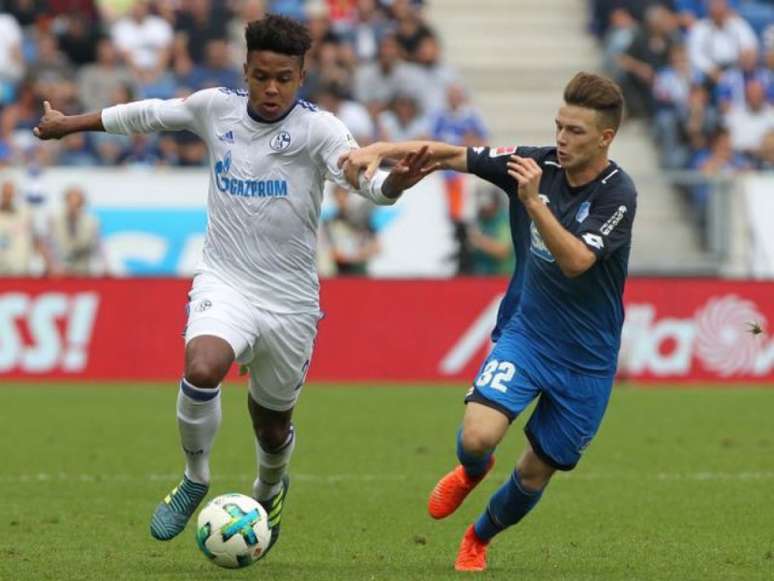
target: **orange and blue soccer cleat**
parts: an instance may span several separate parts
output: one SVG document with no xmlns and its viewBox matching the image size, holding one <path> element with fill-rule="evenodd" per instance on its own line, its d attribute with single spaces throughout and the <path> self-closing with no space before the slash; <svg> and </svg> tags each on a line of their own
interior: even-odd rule
<svg viewBox="0 0 774 581">
<path fill-rule="evenodd" d="M 475 479 L 468 476 L 463 466 L 459 465 L 439 480 L 431 493 L 428 504 L 428 512 L 432 518 L 441 519 L 451 515 L 462 503 L 466 497 L 481 481 L 492 468 L 494 464 L 494 456 L 491 456 L 484 473 Z"/>
<path fill-rule="evenodd" d="M 483 541 L 476 535 L 474 525 L 471 524 L 466 531 L 461 542 L 457 557 L 455 563 L 455 570 L 460 571 L 483 571 L 487 568 L 486 558 L 487 548 L 490 541 Z"/>
</svg>

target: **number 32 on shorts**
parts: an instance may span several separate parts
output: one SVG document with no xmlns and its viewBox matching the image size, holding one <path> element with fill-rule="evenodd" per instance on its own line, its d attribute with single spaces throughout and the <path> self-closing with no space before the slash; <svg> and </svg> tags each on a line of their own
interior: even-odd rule
<svg viewBox="0 0 774 581">
<path fill-rule="evenodd" d="M 513 379 L 516 373 L 516 368 L 514 364 L 508 361 L 499 361 L 492 358 L 485 366 L 479 375 L 475 383 L 476 387 L 483 388 L 488 386 L 503 393 L 507 391 L 507 387 L 506 383 Z"/>
</svg>

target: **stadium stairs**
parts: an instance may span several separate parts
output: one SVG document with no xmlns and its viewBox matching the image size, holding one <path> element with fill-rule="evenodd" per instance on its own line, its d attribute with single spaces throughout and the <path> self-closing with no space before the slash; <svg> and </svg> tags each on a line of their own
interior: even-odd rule
<svg viewBox="0 0 774 581">
<path fill-rule="evenodd" d="M 566 82 L 579 70 L 599 70 L 601 54 L 595 40 L 586 32 L 587 0 L 435 0 L 429 3 L 429 18 L 443 40 L 446 61 L 458 69 L 492 132 L 492 145 L 535 145 L 554 144 L 553 121 Z M 611 157 L 625 168 L 635 179 L 639 192 L 638 215 L 631 265 L 632 271 L 641 273 L 682 272 L 704 273 L 715 268 L 702 249 L 698 234 L 677 194 L 661 177 L 655 148 L 649 138 L 646 125 L 640 122 L 628 122 L 620 131 L 611 151 Z"/>
</svg>

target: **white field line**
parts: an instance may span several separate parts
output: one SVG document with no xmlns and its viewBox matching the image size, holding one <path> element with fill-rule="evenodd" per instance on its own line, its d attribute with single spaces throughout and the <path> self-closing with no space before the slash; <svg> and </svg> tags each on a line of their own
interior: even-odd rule
<svg viewBox="0 0 774 581">
<path fill-rule="evenodd" d="M 734 473 L 704 471 L 688 473 L 664 473 L 648 474 L 626 473 L 560 473 L 556 476 L 563 480 L 591 481 L 596 480 L 613 480 L 690 481 L 745 481 L 774 480 L 774 471 L 744 471 Z M 43 482 L 80 482 L 84 483 L 153 481 L 176 482 L 181 478 L 179 473 L 171 474 L 107 474 L 67 473 L 63 472 L 51 473 L 40 472 L 27 474 L 0 474 L 0 484 L 9 484 Z M 376 474 L 332 474 L 328 475 L 304 473 L 291 473 L 294 480 L 317 483 L 334 484 L 342 482 L 400 482 L 412 480 L 432 480 L 438 475 Z M 255 474 L 215 474 L 215 481 L 232 480 L 251 482 L 255 478 Z M 501 479 L 505 477 L 505 473 L 499 474 L 495 472 L 490 478 Z"/>
</svg>

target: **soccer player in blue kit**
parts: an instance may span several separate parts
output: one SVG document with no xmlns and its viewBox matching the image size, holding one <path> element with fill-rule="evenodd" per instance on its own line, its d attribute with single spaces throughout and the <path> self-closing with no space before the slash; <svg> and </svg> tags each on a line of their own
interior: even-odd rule
<svg viewBox="0 0 774 581">
<path fill-rule="evenodd" d="M 624 316 L 622 299 L 630 251 L 632 226 L 636 208 L 636 190 L 630 177 L 607 156 L 621 120 L 624 102 L 618 85 L 599 75 L 579 73 L 566 85 L 563 104 L 556 115 L 556 147 L 466 148 L 437 143 L 375 144 L 345 156 L 350 168 L 366 169 L 366 178 L 382 158 L 395 158 L 429 144 L 431 160 L 445 168 L 472 173 L 502 188 L 509 195 L 512 236 L 518 262 L 501 307 L 493 334 L 494 348 L 485 360 L 468 393 L 463 421 L 457 436 L 457 454 L 460 464 L 438 482 L 431 494 L 428 507 L 432 517 L 439 519 L 451 515 L 494 465 L 494 451 L 517 416 L 537 397 L 539 401 L 525 428 L 526 447 L 514 470 L 490 499 L 480 517 L 465 531 L 454 567 L 461 571 L 484 571 L 488 545 L 494 536 L 519 522 L 537 504 L 555 471 L 573 469 L 600 426 L 612 389 Z"/>
</svg>

